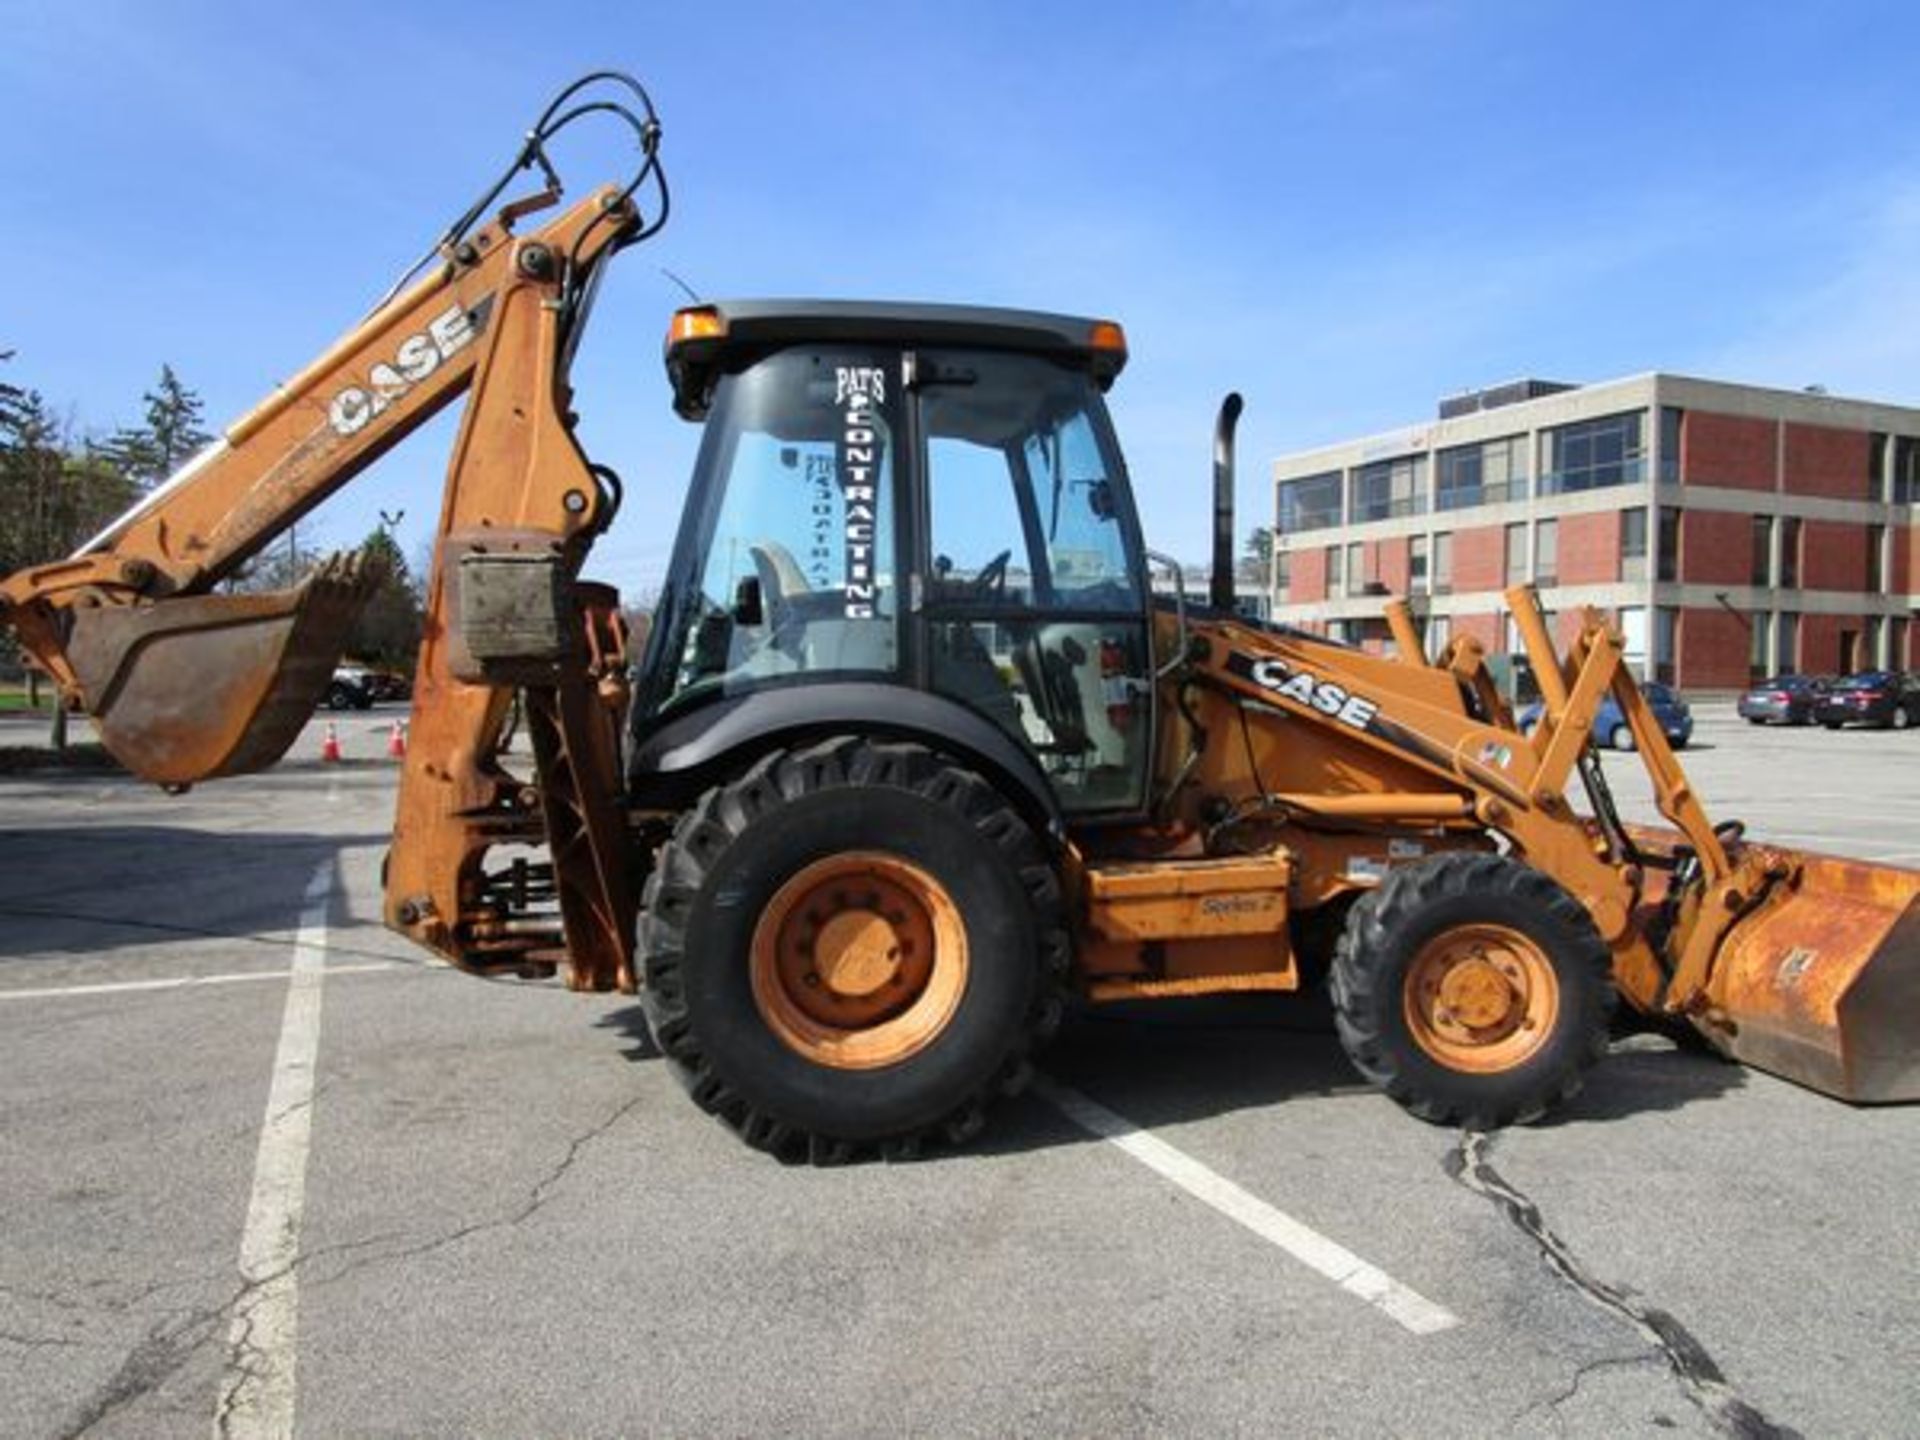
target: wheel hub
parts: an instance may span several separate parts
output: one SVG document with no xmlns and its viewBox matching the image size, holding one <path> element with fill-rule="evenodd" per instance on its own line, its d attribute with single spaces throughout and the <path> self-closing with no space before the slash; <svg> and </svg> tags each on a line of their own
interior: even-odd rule
<svg viewBox="0 0 1920 1440">
<path fill-rule="evenodd" d="M 877 852 L 848 852 L 807 865 L 780 888 L 757 923 L 752 944 L 751 975 L 754 998 L 763 1019 L 782 1042 L 810 1060 L 836 1068 L 872 1068 L 902 1061 L 930 1043 L 952 1016 L 966 985 L 968 958 L 964 924 L 947 890 L 925 871 L 901 858 Z"/>
<path fill-rule="evenodd" d="M 1453 926 L 1430 939 L 1416 954 L 1405 975 L 1404 1014 L 1411 1037 L 1430 1058 L 1450 1068 L 1473 1073 L 1496 1073 L 1523 1063 L 1547 1041 L 1559 1009 L 1559 986 L 1551 962 L 1538 944 L 1522 932 L 1499 924 Z"/>
</svg>

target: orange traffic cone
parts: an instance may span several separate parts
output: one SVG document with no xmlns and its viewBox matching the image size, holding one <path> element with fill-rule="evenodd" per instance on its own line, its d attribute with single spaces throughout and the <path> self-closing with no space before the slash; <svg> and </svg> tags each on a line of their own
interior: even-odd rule
<svg viewBox="0 0 1920 1440">
<path fill-rule="evenodd" d="M 326 725 L 320 757 L 323 763 L 339 763 L 342 759 L 342 751 L 335 723 L 330 721 Z"/>
<path fill-rule="evenodd" d="M 396 720 L 393 724 L 387 747 L 387 752 L 390 758 L 404 758 L 406 754 L 406 736 L 402 722 Z"/>
</svg>

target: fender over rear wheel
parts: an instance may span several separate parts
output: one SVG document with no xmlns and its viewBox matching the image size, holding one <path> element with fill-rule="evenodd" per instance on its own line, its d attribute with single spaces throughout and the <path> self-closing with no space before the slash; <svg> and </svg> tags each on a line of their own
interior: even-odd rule
<svg viewBox="0 0 1920 1440">
<path fill-rule="evenodd" d="M 978 1131 L 991 1100 L 1022 1088 L 1030 1074 L 1028 1055 L 1058 1028 L 1070 952 L 1057 873 L 1030 826 L 979 776 L 919 745 L 844 738 L 766 756 L 733 782 L 710 790 L 680 819 L 648 882 L 640 934 L 643 1005 L 655 1040 L 697 1103 L 735 1128 L 748 1143 L 786 1158 L 832 1163 L 870 1150 L 905 1156 L 930 1136 L 960 1142 Z"/>
<path fill-rule="evenodd" d="M 1586 1072 L 1605 1052 L 1615 998 L 1608 952 L 1584 909 L 1548 876 L 1507 857 L 1475 853 L 1443 855 L 1396 871 L 1356 903 L 1336 951 L 1332 989 L 1338 1035 L 1360 1073 L 1421 1119 L 1486 1130 L 1535 1118 L 1576 1095 Z"/>
</svg>

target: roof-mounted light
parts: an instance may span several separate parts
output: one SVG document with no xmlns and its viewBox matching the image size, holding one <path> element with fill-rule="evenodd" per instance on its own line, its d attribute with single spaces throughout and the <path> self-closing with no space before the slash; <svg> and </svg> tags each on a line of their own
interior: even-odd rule
<svg viewBox="0 0 1920 1440">
<path fill-rule="evenodd" d="M 682 309 L 673 315 L 666 340 L 668 349 L 690 341 L 720 339 L 727 334 L 727 323 L 714 306 L 701 306 Z"/>
</svg>

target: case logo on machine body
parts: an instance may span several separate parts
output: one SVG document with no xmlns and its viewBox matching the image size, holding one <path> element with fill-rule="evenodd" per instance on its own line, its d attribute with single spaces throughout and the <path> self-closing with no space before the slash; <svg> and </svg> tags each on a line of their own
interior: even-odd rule
<svg viewBox="0 0 1920 1440">
<path fill-rule="evenodd" d="M 1351 692 L 1338 683 L 1322 679 L 1283 660 L 1270 657 L 1257 659 L 1236 651 L 1229 654 L 1227 670 L 1271 693 L 1296 701 L 1358 730 L 1366 730 L 1380 708 L 1378 702 Z"/>
<path fill-rule="evenodd" d="M 330 403 L 328 414 L 330 427 L 343 438 L 357 434 L 443 364 L 468 347 L 485 328 L 492 297 L 470 311 L 457 302 L 430 322 L 426 329 L 403 339 L 390 362 L 375 363 L 369 373 L 367 383 L 343 388 Z"/>
</svg>

